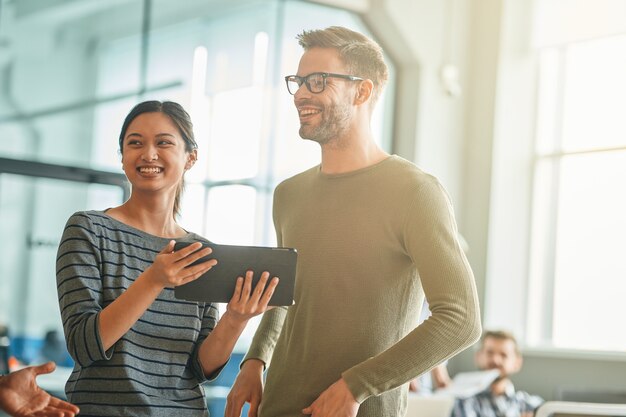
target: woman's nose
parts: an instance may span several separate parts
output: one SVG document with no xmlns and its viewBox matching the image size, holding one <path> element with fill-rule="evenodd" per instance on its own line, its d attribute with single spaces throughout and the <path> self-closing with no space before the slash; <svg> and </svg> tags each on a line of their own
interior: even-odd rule
<svg viewBox="0 0 626 417">
<path fill-rule="evenodd" d="M 158 154 L 155 149 L 150 149 L 150 148 L 145 150 L 142 155 L 142 159 L 147 162 L 150 162 L 158 160 Z"/>
</svg>

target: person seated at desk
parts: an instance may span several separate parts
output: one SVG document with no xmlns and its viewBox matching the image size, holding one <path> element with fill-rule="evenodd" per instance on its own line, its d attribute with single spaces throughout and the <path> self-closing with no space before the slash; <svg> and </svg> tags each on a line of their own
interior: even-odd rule
<svg viewBox="0 0 626 417">
<path fill-rule="evenodd" d="M 501 331 L 486 331 L 481 338 L 480 347 L 475 356 L 476 365 L 482 370 L 498 369 L 501 375 L 493 382 L 489 388 L 471 397 L 457 400 L 451 417 L 531 417 L 534 412 L 544 401 L 541 397 L 529 394 L 523 391 L 516 391 L 509 377 L 521 370 L 523 359 L 516 340 L 511 332 Z"/>
<path fill-rule="evenodd" d="M 38 386 L 36 382 L 36 376 L 53 372 L 55 368 L 54 362 L 50 362 L 37 366 L 30 366 L 14 372 L 0 377 L 0 409 L 12 416 L 19 417 L 37 416 L 44 417 L 52 416 L 59 417 L 73 417 L 79 413 L 79 409 L 74 405 L 52 396 Z"/>
</svg>

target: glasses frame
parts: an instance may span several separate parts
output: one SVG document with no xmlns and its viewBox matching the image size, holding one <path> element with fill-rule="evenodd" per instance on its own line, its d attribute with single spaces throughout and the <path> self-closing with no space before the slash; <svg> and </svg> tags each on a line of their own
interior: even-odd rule
<svg viewBox="0 0 626 417">
<path fill-rule="evenodd" d="M 352 75 L 340 74 L 324 72 L 315 72 L 305 76 L 291 75 L 285 76 L 285 80 L 288 92 L 292 95 L 296 94 L 297 90 L 292 92 L 289 86 L 289 82 L 295 82 L 298 86 L 298 90 L 304 83 L 310 93 L 317 94 L 321 93 L 325 90 L 327 83 L 327 78 L 338 78 L 347 80 L 352 81 L 363 81 L 366 79 L 356 76 Z M 321 91 L 313 91 L 309 82 L 310 77 L 316 76 L 320 76 L 321 74 L 323 82 Z"/>
</svg>

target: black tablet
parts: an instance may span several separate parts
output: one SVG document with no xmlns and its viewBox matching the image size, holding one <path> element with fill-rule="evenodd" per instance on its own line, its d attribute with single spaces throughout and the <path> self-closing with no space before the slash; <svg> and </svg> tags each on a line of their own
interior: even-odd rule
<svg viewBox="0 0 626 417">
<path fill-rule="evenodd" d="M 270 274 L 270 278 L 277 276 L 280 280 L 268 305 L 277 306 L 288 306 L 293 304 L 297 256 L 296 250 L 292 248 L 284 248 L 228 245 L 214 244 L 203 244 L 212 248 L 212 252 L 209 256 L 199 259 L 196 263 L 211 259 L 216 259 L 218 263 L 196 280 L 174 288 L 176 298 L 193 301 L 228 303 L 231 299 L 235 288 L 237 276 L 245 277 L 246 271 L 250 270 L 254 271 L 254 275 L 252 289 L 256 286 L 262 273 L 267 270 Z M 187 246 L 193 242 L 177 242 L 174 247 L 175 251 Z"/>
</svg>

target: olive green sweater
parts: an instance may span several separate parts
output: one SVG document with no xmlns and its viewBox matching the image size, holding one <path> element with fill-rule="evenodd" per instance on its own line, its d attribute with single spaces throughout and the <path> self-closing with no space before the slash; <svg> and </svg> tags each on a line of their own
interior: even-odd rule
<svg viewBox="0 0 626 417">
<path fill-rule="evenodd" d="M 477 294 L 471 269 L 458 242 L 456 226 L 450 202 L 439 182 L 399 156 L 391 156 L 378 164 L 346 174 L 326 175 L 317 166 L 287 180 L 277 187 L 274 197 L 274 219 L 279 245 L 297 248 L 299 254 L 294 306 L 272 310 L 265 314 L 245 359 L 257 358 L 269 365 L 265 389 L 261 406 L 261 417 L 296 417 L 333 383 L 343 377 L 360 405 L 358 417 L 395 417 L 404 415 L 406 407 L 406 383 L 474 343 L 479 338 L 481 330 Z M 433 315 L 416 328 L 425 295 Z"/>
</svg>

